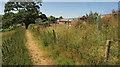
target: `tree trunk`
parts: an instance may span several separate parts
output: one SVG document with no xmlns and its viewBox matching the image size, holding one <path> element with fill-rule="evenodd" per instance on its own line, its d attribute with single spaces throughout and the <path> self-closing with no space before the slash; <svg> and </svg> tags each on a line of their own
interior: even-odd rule
<svg viewBox="0 0 120 67">
<path fill-rule="evenodd" d="M 29 24 L 26 24 L 25 26 L 27 30 L 29 25 Z"/>
</svg>

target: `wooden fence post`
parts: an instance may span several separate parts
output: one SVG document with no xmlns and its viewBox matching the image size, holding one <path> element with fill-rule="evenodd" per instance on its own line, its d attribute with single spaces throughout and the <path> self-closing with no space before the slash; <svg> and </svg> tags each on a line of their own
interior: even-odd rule
<svg viewBox="0 0 120 67">
<path fill-rule="evenodd" d="M 106 42 L 106 47 L 105 58 L 105 62 L 107 62 L 109 55 L 110 46 L 111 42 L 112 41 L 108 40 Z"/>
<path fill-rule="evenodd" d="M 56 39 L 58 42 L 58 34 L 56 32 Z"/>
<path fill-rule="evenodd" d="M 69 28 L 69 18 L 68 20 L 68 30 Z"/>
<path fill-rule="evenodd" d="M 39 27 L 37 27 L 37 31 L 39 31 Z"/>
<path fill-rule="evenodd" d="M 53 32 L 54 42 L 56 42 L 55 30 L 53 30 Z"/>
</svg>

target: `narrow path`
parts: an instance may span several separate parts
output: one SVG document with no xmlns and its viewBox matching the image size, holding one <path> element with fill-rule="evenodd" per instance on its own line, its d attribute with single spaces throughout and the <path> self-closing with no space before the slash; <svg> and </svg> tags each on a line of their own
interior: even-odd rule
<svg viewBox="0 0 120 67">
<path fill-rule="evenodd" d="M 45 60 L 45 55 L 40 49 L 37 42 L 33 40 L 33 35 L 32 37 L 31 31 L 30 33 L 27 29 L 26 31 L 27 45 L 26 45 L 28 49 L 29 53 L 29 54 L 32 58 L 33 65 L 51 65 L 51 61 L 50 61 L 46 59 Z"/>
</svg>

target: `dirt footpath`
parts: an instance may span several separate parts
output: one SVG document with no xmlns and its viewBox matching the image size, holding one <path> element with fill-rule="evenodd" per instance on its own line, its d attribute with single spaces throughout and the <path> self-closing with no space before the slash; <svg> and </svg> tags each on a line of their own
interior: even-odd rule
<svg viewBox="0 0 120 67">
<path fill-rule="evenodd" d="M 38 46 L 38 42 L 37 44 L 35 40 L 34 40 L 32 35 L 31 32 L 30 33 L 27 29 L 26 31 L 27 45 L 26 45 L 28 49 L 29 53 L 29 54 L 32 58 L 33 65 L 52 65 L 51 61 L 46 59 L 45 56 L 45 55 L 40 49 Z"/>
</svg>

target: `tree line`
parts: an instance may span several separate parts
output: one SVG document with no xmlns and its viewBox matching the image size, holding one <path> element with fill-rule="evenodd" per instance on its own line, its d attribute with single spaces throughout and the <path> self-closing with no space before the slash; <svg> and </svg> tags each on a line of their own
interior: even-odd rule
<svg viewBox="0 0 120 67">
<path fill-rule="evenodd" d="M 3 29 L 7 28 L 12 25 L 15 24 L 22 24 L 23 25 L 24 24 L 26 28 L 27 29 L 30 24 L 35 24 L 35 20 L 38 18 L 41 18 L 42 20 L 42 22 L 49 21 L 47 20 L 51 21 L 55 21 L 59 18 L 55 18 L 54 16 L 47 17 L 44 13 L 43 15 L 41 11 L 40 13 L 40 7 L 42 6 L 42 2 L 38 2 L 40 1 L 36 2 L 37 1 L 30 2 L 10 2 L 8 1 L 5 5 L 4 13 L 5 13 L 2 18 L 2 27 Z M 60 18 L 62 18 L 61 16 Z"/>
</svg>

